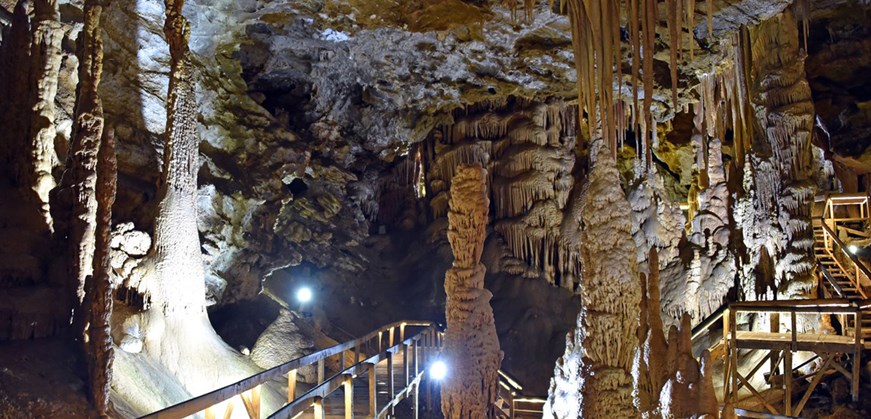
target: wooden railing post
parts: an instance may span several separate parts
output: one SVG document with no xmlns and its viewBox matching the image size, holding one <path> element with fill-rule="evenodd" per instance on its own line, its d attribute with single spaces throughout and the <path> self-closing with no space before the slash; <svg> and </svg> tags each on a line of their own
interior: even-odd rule
<svg viewBox="0 0 871 419">
<path fill-rule="evenodd" d="M 419 419 L 420 406 L 419 403 L 419 385 L 420 381 L 418 381 L 414 386 L 414 398 L 413 402 L 414 408 L 414 419 Z"/>
<path fill-rule="evenodd" d="M 730 357 L 731 353 L 730 338 L 729 340 L 731 330 L 730 325 L 730 309 L 727 307 L 722 318 L 723 326 L 723 333 L 724 353 L 723 357 L 724 363 L 723 384 L 723 400 L 725 402 L 730 394 L 731 376 L 731 370 Z"/>
<path fill-rule="evenodd" d="M 382 344 L 383 340 L 383 331 L 379 331 L 378 334 L 378 341 L 377 345 L 378 351 L 380 354 L 383 350 Z"/>
<path fill-rule="evenodd" d="M 780 313 L 769 313 L 770 329 L 770 333 L 780 333 Z M 779 360 L 773 356 L 769 356 L 770 369 L 770 373 L 773 377 L 778 366 Z"/>
<path fill-rule="evenodd" d="M 346 375 L 343 385 L 344 387 L 344 413 L 345 419 L 353 419 L 354 415 L 353 410 L 354 406 L 353 395 L 353 376 L 349 375 Z"/>
<path fill-rule="evenodd" d="M 297 370 L 295 369 L 288 372 L 288 391 L 287 389 L 288 402 L 292 402 L 296 397 L 297 374 Z"/>
<path fill-rule="evenodd" d="M 377 380 L 376 373 L 377 363 L 373 363 L 370 367 L 368 374 L 369 388 L 369 416 L 374 417 L 378 415 L 377 407 L 377 397 L 376 388 Z"/>
<path fill-rule="evenodd" d="M 863 350 L 863 332 L 862 328 L 863 314 L 861 308 L 857 305 L 854 318 L 855 319 L 854 336 L 854 350 L 852 370 L 852 387 L 851 389 L 853 402 L 858 402 L 859 393 L 861 357 Z"/>
<path fill-rule="evenodd" d="M 784 357 L 784 383 L 785 387 L 784 394 L 784 400 L 785 412 L 787 416 L 792 416 L 792 398 L 793 376 L 792 350 L 786 350 Z"/>
<path fill-rule="evenodd" d="M 402 346 L 403 350 L 403 364 L 404 374 L 403 374 L 405 381 L 405 386 L 406 388 L 410 385 L 409 357 L 408 359 L 409 351 L 409 346 L 403 342 Z"/>
<path fill-rule="evenodd" d="M 389 399 L 392 400 L 395 396 L 394 363 L 394 355 L 392 350 L 387 352 L 388 383 L 387 381 L 388 387 Z M 394 416 L 395 412 L 394 406 L 395 405 L 391 404 L 391 416 Z"/>
<path fill-rule="evenodd" d="M 316 397 L 313 403 L 314 413 L 314 419 L 324 419 L 324 410 L 323 399 L 320 397 Z"/>
<path fill-rule="evenodd" d="M 412 343 L 413 347 L 412 355 L 413 359 L 413 364 L 414 372 L 415 376 L 417 376 L 419 372 L 419 354 L 418 350 L 419 346 L 419 339 L 415 338 Z"/>
<path fill-rule="evenodd" d="M 317 361 L 317 384 L 319 384 L 323 383 L 325 376 L 325 361 L 323 358 Z"/>
<path fill-rule="evenodd" d="M 737 402 L 737 389 L 738 373 L 737 369 L 738 365 L 737 354 L 737 321 L 736 310 L 732 309 L 729 313 L 730 318 L 729 322 L 732 345 L 730 353 L 731 357 L 730 363 L 732 376 L 731 395 L 731 401 L 734 406 Z"/>
</svg>

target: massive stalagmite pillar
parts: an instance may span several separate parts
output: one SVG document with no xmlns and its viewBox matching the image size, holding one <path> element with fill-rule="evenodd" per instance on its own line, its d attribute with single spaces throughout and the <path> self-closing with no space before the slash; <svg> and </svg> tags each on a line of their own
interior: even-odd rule
<svg viewBox="0 0 871 419">
<path fill-rule="evenodd" d="M 102 9 L 97 0 L 87 0 L 84 7 L 84 23 L 81 38 L 78 93 L 76 98 L 75 123 L 67 169 L 63 176 L 56 204 L 51 213 L 55 214 L 56 233 L 68 234 L 71 247 L 71 273 L 77 304 L 81 304 L 85 295 L 85 279 L 92 274 L 94 263 L 95 240 L 98 204 L 96 195 L 97 179 L 98 153 L 100 149 L 104 123 L 102 103 L 97 92 L 102 72 L 103 50 L 100 22 Z M 81 310 L 77 309 L 75 316 L 78 324 L 82 326 Z M 71 213 L 59 216 L 67 207 L 71 208 Z"/>
<path fill-rule="evenodd" d="M 761 131 L 754 142 L 749 160 L 752 182 L 744 182 L 755 189 L 756 201 L 754 205 L 755 218 L 750 226 L 745 224 L 745 235 L 761 234 L 747 241 L 766 246 L 775 260 L 775 278 L 781 298 L 793 298 L 807 294 L 814 285 L 812 274 L 814 263 L 812 230 L 810 220 L 815 188 L 811 172 L 811 138 L 813 126 L 814 108 L 804 68 L 805 53 L 800 50 L 796 17 L 788 8 L 782 15 L 765 21 L 752 31 L 752 104 Z M 758 259 L 760 246 L 749 246 L 755 264 Z M 769 226 L 768 231 L 761 231 L 758 225 Z"/>
<path fill-rule="evenodd" d="M 584 192 L 581 238 L 582 288 L 581 308 L 576 329 L 567 336 L 566 353 L 558 360 L 545 408 L 545 418 L 602 418 L 611 417 L 630 418 L 640 416 L 634 405 L 634 382 L 632 372 L 638 346 L 639 309 L 641 302 L 641 293 L 636 264 L 636 250 L 631 231 L 630 206 L 622 190 L 618 170 L 606 147 L 600 146 Z"/>
<path fill-rule="evenodd" d="M 488 220 L 489 202 L 487 191 L 487 171 L 480 167 L 460 166 L 452 180 L 450 203 L 448 237 L 455 259 L 445 278 L 447 331 L 445 341 L 445 356 L 451 367 L 451 375 L 441 388 L 442 413 L 449 419 L 469 418 L 474 419 L 488 417 L 498 392 L 498 370 L 502 359 L 492 311 L 489 304 L 492 294 L 484 288 L 485 267 L 480 261 L 485 239 Z"/>
<path fill-rule="evenodd" d="M 110 321 L 113 305 L 110 253 L 110 242 L 112 210 L 116 195 L 117 177 L 117 163 L 114 146 L 114 134 L 110 131 L 102 139 L 98 155 L 98 181 L 95 192 L 97 204 L 95 236 L 95 251 L 93 259 L 93 275 L 88 277 L 86 284 L 86 324 L 85 337 L 88 366 L 89 382 L 91 386 L 91 394 L 98 412 L 104 417 L 108 417 L 112 362 L 114 357 L 110 327 Z"/>
<path fill-rule="evenodd" d="M 166 0 L 166 19 L 164 30 L 170 48 L 171 58 L 170 83 L 167 104 L 167 122 L 164 147 L 163 176 L 159 191 L 160 203 L 154 229 L 154 256 L 157 283 L 151 289 L 151 297 L 156 309 L 164 311 L 167 315 L 202 314 L 205 309 L 205 284 L 196 218 L 197 169 L 199 144 L 196 122 L 197 111 L 191 64 L 191 54 L 188 44 L 190 24 L 182 14 L 183 0 Z"/>
<path fill-rule="evenodd" d="M 258 369 L 243 356 L 235 352 L 220 339 L 210 324 L 205 308 L 205 280 L 196 217 L 197 178 L 199 142 L 197 131 L 197 112 L 189 44 L 190 24 L 182 14 L 184 0 L 166 0 L 166 18 L 164 29 L 171 53 L 170 83 L 167 104 L 167 123 L 164 139 L 163 170 L 158 192 L 159 205 L 154 227 L 154 240 L 148 258 L 142 265 L 144 290 L 147 309 L 133 320 L 140 322 L 144 341 L 142 355 L 161 365 L 191 394 L 201 394 L 255 373 Z M 135 390 L 139 382 L 123 376 L 114 381 L 113 386 Z M 265 393 L 263 398 L 274 397 Z"/>
</svg>

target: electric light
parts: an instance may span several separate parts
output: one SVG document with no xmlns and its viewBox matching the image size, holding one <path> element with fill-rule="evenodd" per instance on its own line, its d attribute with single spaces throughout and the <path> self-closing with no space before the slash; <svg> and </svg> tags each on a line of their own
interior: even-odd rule
<svg viewBox="0 0 871 419">
<path fill-rule="evenodd" d="M 430 370 L 430 374 L 431 378 L 437 381 L 441 381 L 446 377 L 448 372 L 447 368 L 447 364 L 441 360 L 437 360 L 431 365 Z"/>
<path fill-rule="evenodd" d="M 848 245 L 848 249 L 850 253 L 855 254 L 859 251 L 859 250 L 858 246 L 854 245 L 850 244 L 852 245 Z"/>
<path fill-rule="evenodd" d="M 301 303 L 306 303 L 312 300 L 313 296 L 313 293 L 311 289 L 307 287 L 302 287 L 297 291 L 296 296 L 297 300 Z"/>
</svg>

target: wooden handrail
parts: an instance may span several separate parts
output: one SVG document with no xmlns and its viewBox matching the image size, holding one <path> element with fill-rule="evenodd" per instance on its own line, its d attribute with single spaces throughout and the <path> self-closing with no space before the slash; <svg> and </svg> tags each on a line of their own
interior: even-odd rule
<svg viewBox="0 0 871 419">
<path fill-rule="evenodd" d="M 799 300 L 752 301 L 731 303 L 729 306 L 731 309 L 744 312 L 776 312 L 819 313 L 833 314 L 842 313 L 853 313 L 859 310 L 866 305 L 871 304 L 871 300 L 837 299 L 803 299 Z"/>
<path fill-rule="evenodd" d="M 823 276 L 826 280 L 833 288 L 838 295 L 839 298 L 844 298 L 845 294 L 841 286 L 834 279 L 831 274 L 823 263 L 818 263 L 818 267 L 823 274 Z"/>
<path fill-rule="evenodd" d="M 315 364 L 331 356 L 337 355 L 366 343 L 388 331 L 400 327 L 436 327 L 435 323 L 427 321 L 399 321 L 383 327 L 364 336 L 290 361 L 234 383 L 147 415 L 142 419 L 158 419 L 187 417 L 242 394 L 272 380 L 284 379 L 287 374 L 303 367 Z"/>
<path fill-rule="evenodd" d="M 865 265 L 861 263 L 856 256 L 847 250 L 847 246 L 840 240 L 837 235 L 827 224 L 823 218 L 822 226 L 824 233 L 828 236 L 827 238 L 837 245 L 843 254 L 844 253 L 850 260 L 856 269 L 864 274 L 866 278 L 871 279 L 871 273 Z M 869 298 L 862 288 L 861 279 L 857 276 L 853 279 L 857 292 L 865 299 Z M 826 250 L 831 254 L 836 263 L 840 263 L 836 257 L 826 246 Z M 846 274 L 846 269 L 841 268 Z"/>
<path fill-rule="evenodd" d="M 724 304 L 718 309 L 704 320 L 692 329 L 692 340 L 694 340 L 708 330 L 712 326 L 718 322 L 723 316 L 728 308 L 728 304 Z"/>
<path fill-rule="evenodd" d="M 368 372 L 370 368 L 374 368 L 381 360 L 386 359 L 392 354 L 396 354 L 403 345 L 412 345 L 423 338 L 424 334 L 431 333 L 435 328 L 435 323 L 411 337 L 342 371 L 298 397 L 275 412 L 268 418 L 292 418 L 308 409 L 315 400 L 325 399 L 344 384 L 345 380 L 355 378 Z M 417 372 L 412 384 L 419 383 L 425 370 L 424 368 Z M 382 412 L 398 401 L 394 399 L 387 406 L 383 407 L 377 416 L 380 417 Z"/>
</svg>

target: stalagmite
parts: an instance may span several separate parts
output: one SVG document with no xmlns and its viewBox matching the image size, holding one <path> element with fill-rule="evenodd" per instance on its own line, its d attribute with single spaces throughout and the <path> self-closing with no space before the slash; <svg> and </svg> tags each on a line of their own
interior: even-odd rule
<svg viewBox="0 0 871 419">
<path fill-rule="evenodd" d="M 51 229 L 52 221 L 49 209 L 49 193 L 55 186 L 55 180 L 51 172 L 57 159 L 54 142 L 57 131 L 55 125 L 55 101 L 58 85 L 58 74 L 61 63 L 61 44 L 63 36 L 58 9 L 57 0 L 34 0 L 34 9 L 33 33 L 31 49 L 31 71 L 29 85 L 29 107 L 32 111 L 28 133 L 26 139 L 30 156 L 20 170 L 18 177 L 21 187 L 32 189 L 32 194 L 27 198 L 38 207 L 45 220 L 47 226 Z"/>
<path fill-rule="evenodd" d="M 546 418 L 618 417 L 625 418 L 638 417 L 639 413 L 634 404 L 633 366 L 638 348 L 639 307 L 641 303 L 641 291 L 638 281 L 635 246 L 630 231 L 630 215 L 628 203 L 621 189 L 618 172 L 605 144 L 601 145 L 584 191 L 581 239 L 581 258 L 583 269 L 583 288 L 577 328 L 568 334 L 566 352 L 557 362 L 544 413 Z"/>
<path fill-rule="evenodd" d="M 56 223 L 56 231 L 69 237 L 72 266 L 71 278 L 75 292 L 76 304 L 81 305 L 85 294 L 85 279 L 91 275 L 94 266 L 95 236 L 97 212 L 97 199 L 96 195 L 98 155 L 104 124 L 102 104 L 98 92 L 102 70 L 103 50 L 100 23 L 102 7 L 96 0 L 88 0 L 84 9 L 85 19 L 82 35 L 82 46 L 79 52 L 79 81 L 73 137 L 66 171 L 62 177 L 58 202 L 53 202 L 52 210 Z M 79 328 L 83 327 L 82 310 L 77 307 L 75 317 Z M 71 213 L 58 216 L 62 208 L 71 208 Z"/>
<path fill-rule="evenodd" d="M 664 363 L 668 369 L 668 379 L 663 385 L 659 400 L 661 418 L 706 418 L 711 419 L 719 417 L 719 407 L 713 384 L 710 354 L 706 351 L 702 354 L 701 364 L 692 356 L 692 329 L 689 316 L 684 314 L 681 323 L 680 328 L 672 327 L 669 334 L 668 345 L 669 350 Z"/>
<path fill-rule="evenodd" d="M 102 139 L 98 157 L 98 182 L 96 186 L 96 199 L 98 204 L 96 221 L 95 250 L 93 261 L 93 274 L 86 283 L 88 316 L 85 343 L 87 350 L 89 369 L 88 373 L 92 396 L 98 412 L 104 417 L 108 417 L 113 347 L 110 326 L 110 318 L 113 307 L 112 268 L 110 258 L 110 240 L 112 213 L 112 206 L 115 200 L 117 181 L 117 164 L 114 146 L 114 133 L 108 132 Z"/>
<path fill-rule="evenodd" d="M 489 205 L 486 180 L 488 171 L 480 167 L 470 166 L 460 166 L 452 180 L 450 204 L 448 237 L 454 256 L 454 261 L 445 278 L 447 329 L 445 339 L 445 356 L 453 371 L 452 375 L 441 387 L 442 412 L 447 419 L 471 419 L 488 417 L 498 393 L 498 370 L 503 356 L 500 350 L 492 310 L 489 304 L 492 294 L 484 288 L 485 267 L 480 261 L 485 239 Z"/>
<path fill-rule="evenodd" d="M 188 45 L 190 27 L 181 10 L 185 0 L 166 0 L 166 20 L 164 31 L 171 51 L 171 66 L 169 91 L 167 103 L 167 121 L 165 139 L 163 179 L 159 192 L 160 203 L 155 223 L 153 248 L 157 282 L 151 290 L 152 301 L 157 309 L 169 315 L 202 314 L 205 308 L 205 290 L 196 218 L 192 211 L 196 206 L 196 181 L 199 145 L 196 124 L 196 107 L 190 51 Z"/>
<path fill-rule="evenodd" d="M 116 358 L 115 369 L 138 368 L 132 362 L 157 363 L 190 394 L 201 394 L 255 373 L 260 370 L 246 358 L 229 347 L 215 332 L 206 313 L 205 282 L 196 213 L 198 155 L 199 145 L 193 71 L 188 41 L 191 26 L 182 14 L 184 0 L 166 0 L 166 18 L 164 30 L 170 49 L 171 61 L 166 130 L 164 136 L 163 170 L 158 192 L 159 205 L 154 227 L 154 240 L 148 256 L 133 271 L 132 277 L 137 278 L 138 284 L 123 284 L 123 292 L 137 294 L 145 310 L 121 321 L 137 325 L 143 343 L 141 354 Z M 136 377 L 118 373 L 113 381 L 113 389 L 138 394 L 141 384 Z M 274 394 L 264 390 L 263 398 L 275 404 Z M 149 405 L 140 407 L 144 410 L 164 407 Z"/>
</svg>

